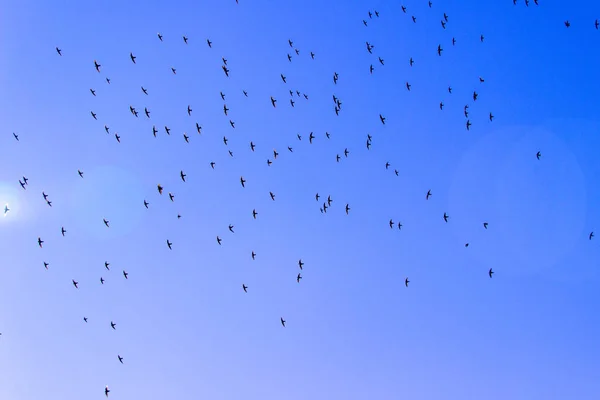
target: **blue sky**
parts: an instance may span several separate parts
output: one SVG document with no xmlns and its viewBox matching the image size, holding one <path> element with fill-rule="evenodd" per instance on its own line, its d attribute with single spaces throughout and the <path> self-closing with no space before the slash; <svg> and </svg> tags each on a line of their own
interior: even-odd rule
<svg viewBox="0 0 600 400">
<path fill-rule="evenodd" d="M 111 399 L 309 399 L 596 399 L 600 394 L 598 334 L 600 223 L 598 77 L 600 32 L 594 28 L 600 5 L 590 1 L 563 4 L 462 1 L 405 1 L 406 15 L 398 2 L 305 2 L 277 5 L 267 0 L 245 1 L 104 3 L 23 1 L 4 5 L 0 20 L 0 202 L 11 209 L 0 221 L 0 397 L 8 399 L 101 399 L 108 384 Z M 325 215 L 318 210 L 328 194 L 334 201 Z M 308 100 L 294 94 L 295 108 L 290 107 L 288 90 L 307 94 Z M 471 129 L 466 131 L 463 107 L 468 104 Z M 305 263 L 300 284 L 296 282 L 299 258 Z M 336 117 L 332 94 L 344 103 Z M 223 74 L 221 57 L 228 59 L 229 79 Z M 388 228 L 390 218 L 403 225 L 401 230 Z M 24 176 L 30 181 L 23 191 L 18 182 Z M 368 10 L 377 10 L 381 17 L 369 19 Z M 129 105 L 138 109 L 139 119 L 129 113 Z M 370 151 L 365 146 L 368 134 L 373 137 Z M 43 201 L 42 190 L 52 202 L 51 208 Z M 364 41 L 375 46 L 369 55 Z M 446 30 L 439 22 L 447 14 Z"/>
</svg>

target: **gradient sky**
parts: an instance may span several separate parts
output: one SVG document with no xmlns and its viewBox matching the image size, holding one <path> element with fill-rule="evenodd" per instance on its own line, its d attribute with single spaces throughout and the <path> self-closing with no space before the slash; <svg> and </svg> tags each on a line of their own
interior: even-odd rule
<svg viewBox="0 0 600 400">
<path fill-rule="evenodd" d="M 0 203 L 12 209 L 0 221 L 0 398 L 10 400 L 101 399 L 108 384 L 111 399 L 244 399 L 581 400 L 600 398 L 600 319 L 600 189 L 599 54 L 600 32 L 593 27 L 600 10 L 598 2 L 530 2 L 458 0 L 405 0 L 407 15 L 396 0 L 279 2 L 256 0 L 82 2 L 2 1 L 0 17 Z M 334 200 L 326 215 L 319 212 L 316 193 Z M 289 89 L 309 95 L 290 107 Z M 466 131 L 463 105 L 469 104 L 471 130 Z M 301 284 L 295 282 L 300 257 L 305 262 Z M 333 93 L 343 102 L 339 117 L 334 114 Z M 389 218 L 403 223 L 402 230 L 388 228 Z M 221 69 L 221 57 L 228 59 L 229 79 Z M 30 179 L 26 191 L 17 182 L 23 175 Z M 439 23 L 445 11 L 449 18 L 445 31 Z M 129 114 L 129 104 L 141 112 L 139 119 Z M 373 136 L 371 151 L 365 148 L 367 133 Z M 222 91 L 231 116 L 223 115 Z M 293 53 L 286 40 L 291 39 L 301 55 Z M 375 8 L 381 17 L 369 19 L 367 13 Z M 94 59 L 102 65 L 101 74 L 94 71 Z M 274 148 L 280 156 L 268 167 Z M 365 40 L 376 46 L 370 55 Z M 41 197 L 47 192 L 52 208 Z"/>
</svg>

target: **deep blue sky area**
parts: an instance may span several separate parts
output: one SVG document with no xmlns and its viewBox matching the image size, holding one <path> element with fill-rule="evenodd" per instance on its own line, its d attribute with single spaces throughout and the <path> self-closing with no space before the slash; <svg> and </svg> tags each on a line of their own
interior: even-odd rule
<svg viewBox="0 0 600 400">
<path fill-rule="evenodd" d="M 247 0 L 86 2 L 25 0 L 0 3 L 0 354 L 0 398 L 10 400 L 60 400 L 103 399 L 108 384 L 110 399 L 237 399 L 588 400 L 600 398 L 600 289 L 600 98 L 600 31 L 593 25 L 600 16 L 599 2 L 511 1 L 444 0 L 362 1 L 297 1 Z"/>
</svg>

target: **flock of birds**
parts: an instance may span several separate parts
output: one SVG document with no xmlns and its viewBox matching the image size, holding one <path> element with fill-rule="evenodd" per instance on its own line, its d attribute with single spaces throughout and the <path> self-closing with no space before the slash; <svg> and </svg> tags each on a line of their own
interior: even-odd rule
<svg viewBox="0 0 600 400">
<path fill-rule="evenodd" d="M 313 196 L 320 207 L 320 213 L 327 213 L 332 206 L 333 200 L 330 194 L 324 196 L 318 193 Z M 477 90 L 473 90 L 470 101 L 463 106 L 466 130 L 470 130 L 472 125 L 469 115 L 469 108 L 478 100 L 479 94 Z M 295 108 L 296 98 L 310 99 L 308 95 L 297 90 L 289 90 L 289 105 Z M 223 102 L 223 111 L 231 128 L 235 129 L 235 123 L 230 117 L 230 110 L 225 101 L 226 95 L 220 91 L 220 97 Z M 290 51 L 287 55 L 287 60 L 293 63 L 293 58 L 300 55 L 300 50 L 294 46 L 294 42 L 288 38 Z M 372 20 L 380 17 L 379 11 L 368 11 L 367 17 L 361 21 L 366 28 Z M 333 93 L 334 112 L 337 116 L 341 112 L 343 101 Z M 300 258 L 297 263 L 299 270 L 295 278 L 298 284 L 301 280 L 304 263 Z M 402 223 L 391 218 L 388 223 L 390 229 L 402 229 Z M 24 176 L 17 181 L 22 189 L 26 191 L 30 180 Z M 222 57 L 222 70 L 227 78 L 230 72 L 226 57 Z M 274 149 L 271 157 L 267 158 L 266 162 L 270 167 L 280 154 Z M 444 12 L 440 21 L 443 30 L 450 21 L 449 16 Z M 366 147 L 369 151 L 374 140 L 370 133 L 366 135 Z M 102 73 L 102 64 L 97 60 L 93 60 L 93 66 L 98 73 Z M 140 111 L 129 105 L 129 112 L 138 119 Z M 340 82 L 340 75 L 334 71 L 332 78 L 334 86 Z M 308 143 L 312 144 L 318 137 L 311 131 L 308 135 Z M 42 192 L 43 199 L 50 208 L 52 203 L 47 193 Z M 374 45 L 366 41 L 366 51 L 373 55 Z M 151 111 L 145 106 L 142 113 L 147 119 L 151 119 Z M 140 199 L 140 205 L 148 209 L 151 203 L 145 199 Z M 450 217 L 445 211 L 439 218 L 448 224 Z M 431 189 L 422 195 L 424 200 L 429 200 L 433 194 Z M 279 100 L 271 95 L 270 100 L 272 107 L 277 107 Z M 156 187 L 159 196 L 163 195 L 165 189 L 160 183 Z M 110 220 L 102 216 L 102 222 L 106 228 L 110 229 Z M 175 245 L 169 238 L 165 238 L 165 243 L 169 250 Z M 246 187 L 247 181 L 242 175 L 239 179 L 242 189 Z M 436 50 L 439 57 L 443 55 L 444 49 L 440 43 Z M 129 57 L 133 64 L 137 64 L 137 56 L 130 52 Z M 179 176 L 182 182 L 186 182 L 186 173 L 181 169 Z M 151 134 L 156 138 L 160 130 L 153 125 Z M 378 55 L 375 64 L 385 65 L 384 59 Z M 195 127 L 198 134 L 202 134 L 202 126 L 196 121 Z M 112 134 L 117 142 L 121 143 L 121 136 L 116 131 Z M 146 87 L 141 85 L 140 89 L 144 95 L 151 95 Z M 44 248 L 44 240 L 38 236 L 37 243 L 40 248 Z M 258 210 L 252 209 L 252 219 L 257 219 L 259 215 Z M 192 117 L 193 111 L 191 105 L 187 105 L 187 115 Z M 346 203 L 344 209 L 346 215 L 350 215 L 351 207 Z M 385 126 L 386 117 L 379 113 L 379 121 Z M 250 140 L 249 148 L 254 153 L 256 146 L 254 142 Z M 79 281 L 72 279 L 72 284 L 75 289 L 79 289 Z M 184 132 L 182 136 L 186 143 L 190 143 L 190 137 Z M 11 211 L 7 203 L 4 207 L 4 217 Z M 216 243 L 222 246 L 223 239 L 216 234 Z M 242 282 L 241 288 L 244 292 L 248 292 L 249 286 Z M 98 120 L 98 115 L 93 111 L 89 111 L 93 120 Z M 165 135 L 171 135 L 171 129 L 165 125 L 164 129 Z M 182 41 L 184 45 L 189 45 L 189 38 L 184 35 Z M 174 202 L 175 196 L 172 192 L 167 192 L 170 201 Z M 64 227 L 60 227 L 61 236 L 65 236 L 68 232 Z M 373 74 L 376 68 L 372 63 L 369 67 L 369 73 Z M 482 229 L 488 229 L 489 223 L 482 220 Z M 411 68 L 416 63 L 412 56 L 408 61 Z M 63 56 L 62 48 L 56 47 L 56 54 Z M 281 72 L 280 79 L 287 84 L 287 77 Z M 344 157 L 348 157 L 350 153 L 347 147 L 342 153 Z M 234 225 L 230 223 L 228 231 L 235 234 Z M 286 320 L 280 316 L 280 324 L 286 328 Z M 161 43 L 166 39 L 158 32 L 157 37 Z M 96 97 L 96 90 L 90 87 L 89 91 L 92 96 Z M 123 279 L 128 279 L 128 271 L 122 270 Z M 541 150 L 534 155 L 539 161 L 542 157 Z M 268 196 L 275 202 L 276 195 L 271 191 Z M 107 385 L 103 391 L 108 398 L 110 390 Z M 316 55 L 312 50 L 309 54 L 311 60 L 315 60 Z M 105 261 L 104 268 L 110 272 L 110 263 Z M 206 38 L 207 47 L 212 48 L 213 42 Z M 489 112 L 488 118 L 491 123 L 494 118 L 493 112 Z M 110 327 L 116 331 L 116 323 L 110 320 Z M 494 272 L 491 268 L 486 272 L 491 279 Z M 84 179 L 84 171 L 77 170 L 79 177 Z M 225 135 L 222 141 L 227 147 L 229 140 Z M 209 164 L 211 169 L 215 169 L 216 163 L 212 160 Z M 119 353 L 116 358 L 121 364 L 124 359 Z M 110 128 L 104 124 L 104 129 L 107 134 L 111 133 Z M 410 282 L 407 276 L 403 282 L 407 288 Z M 479 75 L 478 80 L 482 85 L 486 80 Z M 447 93 L 452 95 L 452 86 L 447 86 Z M 385 169 L 389 170 L 391 166 L 390 162 L 385 162 Z M 44 269 L 48 269 L 50 264 L 43 260 Z M 249 97 L 247 90 L 240 90 L 245 97 Z M 592 240 L 595 232 L 589 232 L 588 239 Z M 253 250 L 250 255 L 253 261 L 257 255 Z M 406 90 L 411 91 L 411 84 L 406 82 Z M 458 43 L 453 37 L 450 45 L 454 46 Z M 176 75 L 177 69 L 171 66 L 171 73 Z M 440 111 L 445 108 L 442 100 L 439 104 Z M 13 133 L 15 141 L 19 141 L 19 134 Z M 564 24 L 568 29 L 572 24 L 567 20 Z M 105 283 L 104 277 L 99 277 L 100 285 Z M 408 13 L 406 6 L 401 6 L 402 12 Z M 110 77 L 105 77 L 106 84 L 111 84 Z M 342 155 L 336 154 L 336 162 L 340 161 Z M 597 19 L 594 24 L 596 30 L 600 27 Z M 293 154 L 293 147 L 288 145 L 287 150 Z M 301 141 L 304 137 L 297 133 L 297 140 Z M 415 24 L 417 20 L 414 15 L 410 17 Z M 484 43 L 484 35 L 480 35 L 479 40 Z M 330 139 L 330 134 L 325 131 L 325 138 Z M 399 170 L 393 169 L 395 175 L 399 175 Z M 83 321 L 87 324 L 88 318 L 83 316 Z M 524 0 L 525 5 L 529 6 L 529 0 Z M 533 0 L 534 4 L 538 6 L 538 0 Z M 228 150 L 230 156 L 233 157 L 233 152 Z M 512 0 L 516 6 L 518 0 Z M 428 6 L 433 7 L 430 0 Z M 469 247 L 468 241 L 464 246 Z M 177 218 L 182 218 L 178 213 Z"/>
</svg>

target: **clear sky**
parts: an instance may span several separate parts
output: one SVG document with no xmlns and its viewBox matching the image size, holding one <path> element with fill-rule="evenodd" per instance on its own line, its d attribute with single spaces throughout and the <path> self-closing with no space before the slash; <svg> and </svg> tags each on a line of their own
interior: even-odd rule
<svg viewBox="0 0 600 400">
<path fill-rule="evenodd" d="M 406 15 L 399 1 L 284 1 L 254 0 L 84 2 L 2 1 L 0 19 L 0 204 L 10 209 L 0 220 L 0 398 L 10 400 L 101 399 L 108 384 L 111 399 L 244 399 L 583 400 L 600 398 L 600 290 L 600 126 L 599 31 L 593 26 L 600 13 L 600 2 L 531 2 L 456 0 L 405 0 Z M 334 200 L 325 214 L 319 211 L 328 195 Z M 332 94 L 343 103 L 337 117 Z M 222 57 L 228 60 L 229 78 L 222 71 Z M 403 227 L 389 229 L 389 218 Z M 26 176 L 26 191 L 18 184 Z"/>
</svg>

